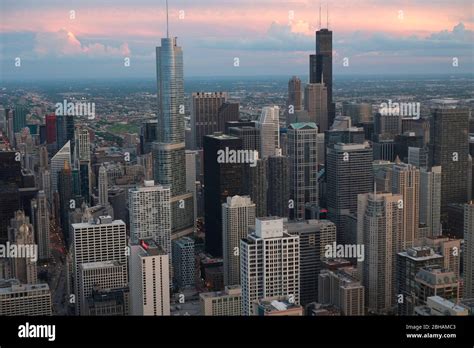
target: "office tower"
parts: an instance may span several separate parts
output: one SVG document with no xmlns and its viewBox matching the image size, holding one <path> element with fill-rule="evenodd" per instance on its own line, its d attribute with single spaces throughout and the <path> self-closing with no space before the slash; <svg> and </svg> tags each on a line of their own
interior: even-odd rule
<svg viewBox="0 0 474 348">
<path fill-rule="evenodd" d="M 363 144 L 335 144 L 327 148 L 326 159 L 327 164 L 326 171 L 327 199 L 328 218 L 336 224 L 337 228 L 337 242 L 343 244 L 354 244 L 356 238 L 350 234 L 346 227 L 348 215 L 357 213 L 358 201 L 358 195 L 373 191 L 372 150 L 368 143 Z"/>
<path fill-rule="evenodd" d="M 238 120 L 225 122 L 224 129 L 224 133 L 230 135 L 229 130 L 230 128 L 237 127 L 250 127 L 255 128 L 255 126 L 256 122 L 248 119 L 240 119 Z"/>
<path fill-rule="evenodd" d="M 402 134 L 402 115 L 381 114 L 380 112 L 375 114 L 374 121 L 374 131 L 376 135 L 389 137 L 390 139 L 394 139 L 398 135 Z"/>
<path fill-rule="evenodd" d="M 340 310 L 342 315 L 351 316 L 363 316 L 365 313 L 365 289 L 357 279 L 345 272 L 344 269 L 340 270 L 323 270 L 319 275 L 319 298 L 318 302 L 322 304 L 329 304 L 333 305 Z"/>
<path fill-rule="evenodd" d="M 283 219 L 276 217 L 257 218 L 255 222 L 255 231 L 240 241 L 240 256 L 242 299 L 242 315 L 252 315 L 252 304 L 254 300 L 275 296 L 289 296 L 296 305 L 300 304 L 300 262 L 299 237 L 288 234 L 283 225 Z"/>
<path fill-rule="evenodd" d="M 219 150 L 226 151 L 241 150 L 242 142 L 239 138 L 232 136 L 215 133 L 217 134 L 204 136 L 204 194 L 205 224 L 206 236 L 205 241 L 206 251 L 215 257 L 222 257 L 223 253 L 222 246 L 222 205 L 226 200 L 227 197 L 241 194 L 242 166 L 249 163 L 225 163 L 231 161 L 223 161 L 223 163 L 219 163 Z"/>
<path fill-rule="evenodd" d="M 252 315 L 257 316 L 303 316 L 304 311 L 302 306 L 295 304 L 291 297 L 285 296 L 274 296 L 255 300 L 252 304 Z"/>
<path fill-rule="evenodd" d="M 227 197 L 227 201 L 222 204 L 223 261 L 224 271 L 224 285 L 228 286 L 240 284 L 240 240 L 248 235 L 249 226 L 255 224 L 256 212 L 256 206 L 248 196 L 235 196 L 231 197 Z"/>
<path fill-rule="evenodd" d="M 385 135 L 381 136 L 377 136 L 375 141 L 372 142 L 373 150 L 373 156 L 374 160 L 384 160 L 393 162 L 395 159 L 395 148 L 396 144 L 394 140 L 389 138 Z"/>
<path fill-rule="evenodd" d="M 91 188 L 92 178 L 92 173 L 91 168 L 90 161 L 80 161 L 79 164 L 79 171 L 80 183 L 81 193 L 84 203 L 90 206 L 92 191 L 92 186 Z"/>
<path fill-rule="evenodd" d="M 403 230 L 403 208 L 398 204 L 403 196 L 389 193 L 374 193 L 361 194 L 358 196 L 357 229 L 357 243 L 365 246 L 364 261 L 358 264 L 362 284 L 365 288 L 365 304 L 369 313 L 384 313 L 391 312 L 395 304 L 396 294 L 396 267 L 397 239 Z"/>
<path fill-rule="evenodd" d="M 56 130 L 56 115 L 53 113 L 45 116 L 46 132 L 46 140 L 47 144 L 52 144 L 56 142 L 56 135 L 57 137 Z"/>
<path fill-rule="evenodd" d="M 288 148 L 290 179 L 290 198 L 291 202 L 290 211 L 290 215 L 295 219 L 303 219 L 304 217 L 306 203 L 318 205 L 319 201 L 318 197 L 317 164 L 317 140 L 318 128 L 313 121 L 308 123 L 297 123 L 291 124 L 288 128 Z"/>
<path fill-rule="evenodd" d="M 126 226 L 124 222 L 120 220 L 114 220 L 109 216 L 101 216 L 94 221 L 78 223 L 72 223 L 72 242 L 71 246 L 72 254 L 72 268 L 74 283 L 74 291 L 76 302 L 76 315 L 81 314 L 81 308 L 83 308 L 79 294 L 79 281 L 80 265 L 86 263 L 108 261 L 115 261 L 122 265 L 124 274 L 122 279 L 127 279 L 127 269 L 126 265 L 128 256 Z"/>
<path fill-rule="evenodd" d="M 163 185 L 170 185 L 171 193 L 172 225 L 172 234 L 186 233 L 194 228 L 193 204 L 192 193 L 186 191 L 185 145 L 184 132 L 185 125 L 184 118 L 184 93 L 183 70 L 183 56 L 181 47 L 177 46 L 177 38 L 161 38 L 161 47 L 156 47 L 156 55 L 158 98 L 157 142 L 153 143 L 154 181 Z"/>
<path fill-rule="evenodd" d="M 75 131 L 76 156 L 76 160 L 81 161 L 91 161 L 90 136 L 89 131 L 86 127 L 77 127 Z"/>
<path fill-rule="evenodd" d="M 145 154 L 150 153 L 152 149 L 152 143 L 157 140 L 157 120 L 146 120 L 142 125 L 140 129 L 140 153 Z"/>
<path fill-rule="evenodd" d="M 326 131 L 329 127 L 328 119 L 327 94 L 327 87 L 322 83 L 311 83 L 306 85 L 304 95 L 304 109 L 308 112 L 308 116 L 309 122 L 313 122 L 317 124 L 318 129 L 321 133 Z"/>
<path fill-rule="evenodd" d="M 280 149 L 279 122 L 279 106 L 273 106 L 271 107 L 263 107 L 261 114 L 256 124 L 256 128 L 260 131 L 260 142 L 261 146 L 259 152 L 259 158 L 266 158 L 276 153 L 276 149 Z"/>
<path fill-rule="evenodd" d="M 289 217 L 289 200 L 290 196 L 289 179 L 289 161 L 288 157 L 280 155 L 275 155 L 273 156 L 269 156 L 267 160 L 267 181 L 268 185 L 267 196 L 267 212 L 268 216 Z"/>
<path fill-rule="evenodd" d="M 19 280 L 22 284 L 35 284 L 38 282 L 37 273 L 38 246 L 35 242 L 33 225 L 31 224 L 29 219 L 22 210 L 18 210 L 10 221 L 10 226 L 8 231 L 10 247 L 7 246 L 5 249 L 16 249 L 20 257 L 11 257 L 11 263 L 12 277 Z"/>
<path fill-rule="evenodd" d="M 193 142 L 192 142 L 195 149 L 201 149 L 203 146 L 203 136 L 211 134 L 218 131 L 223 131 L 223 129 L 219 129 L 219 110 L 222 104 L 227 101 L 228 95 L 226 92 L 197 92 L 192 93 L 191 114 L 191 127 Z M 223 126 L 225 123 L 221 123 Z"/>
<path fill-rule="evenodd" d="M 23 105 L 15 105 L 13 113 L 13 130 L 15 133 L 19 132 L 24 128 L 26 127 L 26 120 L 28 111 L 26 107 Z"/>
<path fill-rule="evenodd" d="M 474 200 L 469 203 L 464 205 L 464 253 L 463 257 L 464 281 L 464 298 L 474 298 Z"/>
<path fill-rule="evenodd" d="M 428 228 L 428 236 L 438 236 L 442 234 L 440 221 L 441 217 L 441 192 L 442 168 L 439 166 L 434 166 L 430 171 L 425 168 L 421 169 L 420 174 L 419 208 L 420 218 L 420 224 L 426 225 Z"/>
<path fill-rule="evenodd" d="M 201 293 L 199 294 L 200 300 L 201 315 L 208 316 L 241 316 L 242 310 L 242 306 L 241 302 L 242 296 L 242 291 L 240 285 L 234 285 L 232 286 L 226 286 L 224 291 Z"/>
<path fill-rule="evenodd" d="M 327 88 L 328 123 L 328 125 L 331 125 L 335 117 L 335 106 L 333 102 L 332 93 L 332 32 L 328 29 L 321 29 L 316 32 L 316 55 L 310 55 L 310 83 L 324 83 Z"/>
<path fill-rule="evenodd" d="M 347 116 L 337 116 L 334 120 L 333 124 L 331 128 L 325 132 L 327 146 L 334 144 L 341 143 L 357 143 L 361 144 L 366 141 L 364 129 L 361 127 L 357 127 L 353 126 L 352 120 Z"/>
<path fill-rule="evenodd" d="M 189 237 L 184 237 L 179 239 L 172 242 L 172 255 L 174 278 L 175 283 L 178 289 L 182 289 L 190 286 L 194 286 L 195 282 L 195 253 L 194 240 Z"/>
<path fill-rule="evenodd" d="M 53 193 L 58 191 L 58 172 L 62 170 L 64 167 L 65 160 L 71 165 L 72 161 L 71 160 L 71 151 L 70 142 L 68 141 L 51 159 L 51 181 L 52 183 L 51 188 Z"/>
<path fill-rule="evenodd" d="M 240 126 L 238 127 L 229 127 L 227 134 L 238 137 L 238 138 L 242 139 L 242 150 L 254 150 L 260 152 L 261 147 L 260 130 L 252 126 Z"/>
<path fill-rule="evenodd" d="M 419 270 L 415 277 L 416 299 L 416 305 L 426 305 L 428 297 L 435 296 L 439 296 L 457 303 L 459 299 L 460 290 L 459 287 L 459 279 L 454 272 L 445 269 L 439 266 L 435 265 L 425 267 Z"/>
<path fill-rule="evenodd" d="M 170 272 L 169 255 L 164 252 L 163 249 L 152 240 L 144 240 L 138 245 L 131 245 L 130 267 L 130 315 L 148 315 L 161 316 L 170 315 Z"/>
<path fill-rule="evenodd" d="M 395 137 L 395 156 L 398 156 L 403 162 L 407 163 L 409 154 L 409 148 L 422 148 L 424 145 L 424 140 L 422 135 L 418 135 L 414 132 L 406 132 L 402 134 Z"/>
<path fill-rule="evenodd" d="M 399 250 L 404 250 L 414 245 L 414 244 L 420 237 L 418 233 L 419 223 L 419 201 L 420 179 L 420 172 L 417 168 L 405 163 L 396 163 L 392 169 L 392 193 L 401 195 L 404 215 L 403 216 L 403 223 L 404 229 L 402 234 L 398 236 L 399 238 Z"/>
<path fill-rule="evenodd" d="M 58 187 L 59 201 L 60 223 L 61 229 L 65 239 L 68 243 L 70 239 L 69 232 L 69 211 L 80 205 L 75 202 L 73 192 L 73 184 L 72 173 L 69 162 L 65 161 L 63 169 L 58 173 Z"/>
<path fill-rule="evenodd" d="M 45 170 L 49 168 L 49 158 L 47 148 L 46 146 L 42 145 L 39 149 L 39 164 L 40 170 Z"/>
<path fill-rule="evenodd" d="M 48 284 L 22 284 L 13 278 L 12 280 L 0 280 L 0 316 L 52 316 L 52 305 L 51 292 Z"/>
<path fill-rule="evenodd" d="M 416 298 L 415 277 L 421 268 L 434 265 L 442 265 L 444 261 L 443 256 L 435 252 L 433 248 L 426 246 L 421 247 L 411 247 L 397 254 L 397 294 L 398 296 L 402 295 L 401 301 L 397 299 L 398 311 L 399 315 L 413 315 L 414 309 L 416 305 Z"/>
<path fill-rule="evenodd" d="M 31 201 L 32 207 L 32 214 L 34 223 L 35 239 L 36 243 L 38 246 L 38 260 L 47 260 L 51 257 L 50 234 L 49 206 L 47 200 L 46 192 L 42 190 L 37 193 L 36 199 Z"/>
<path fill-rule="evenodd" d="M 109 204 L 108 201 L 108 180 L 107 171 L 104 165 L 102 164 L 99 169 L 98 178 L 98 194 L 99 202 L 98 200 L 99 205 L 106 206 Z"/>
<path fill-rule="evenodd" d="M 87 300 L 84 314 L 87 316 L 120 316 L 129 315 L 129 288 L 119 288 L 117 289 L 109 289 L 99 290 L 93 289 Z"/>
<path fill-rule="evenodd" d="M 325 246 L 336 241 L 336 228 L 334 224 L 328 220 L 307 220 L 303 221 L 294 221 L 286 223 L 285 227 L 290 235 L 294 235 L 299 237 L 300 251 L 300 303 L 303 305 L 318 301 L 318 275 L 321 269 L 321 261 L 324 257 Z"/>
<path fill-rule="evenodd" d="M 344 102 L 342 105 L 342 114 L 350 117 L 354 125 L 368 123 L 373 122 L 372 109 L 372 105 L 368 103 L 354 103 Z"/>
<path fill-rule="evenodd" d="M 302 108 L 303 91 L 302 90 L 301 79 L 296 76 L 294 76 L 289 80 L 288 85 L 288 108 L 292 107 L 294 111 L 295 110 L 301 110 Z"/>
<path fill-rule="evenodd" d="M 226 124 L 228 122 L 238 122 L 240 119 L 240 106 L 238 102 L 231 102 L 225 101 L 220 105 L 218 112 L 218 126 L 217 130 L 221 132 L 225 132 Z"/>
<path fill-rule="evenodd" d="M 128 282 L 126 269 L 126 265 L 120 263 L 116 261 L 102 261 L 96 262 L 83 263 L 79 265 L 79 276 L 78 281 L 79 295 L 81 307 L 80 312 L 84 315 L 88 314 L 88 306 L 94 291 L 124 289 L 127 285 Z"/>
<path fill-rule="evenodd" d="M 421 169 L 425 169 L 428 168 L 429 162 L 429 151 L 427 147 L 409 147 L 408 150 L 408 164 L 414 165 L 415 166 Z"/>
<path fill-rule="evenodd" d="M 186 166 L 186 190 L 192 193 L 193 197 L 194 216 L 197 218 L 198 216 L 198 200 L 199 198 L 197 192 L 197 187 L 200 187 L 201 185 L 200 181 L 197 181 L 198 167 L 197 169 L 198 163 L 198 158 L 200 161 L 200 156 L 199 151 L 185 150 Z M 201 172 L 201 168 L 199 168 L 199 172 Z"/>
<path fill-rule="evenodd" d="M 164 250 L 167 254 L 171 255 L 171 207 L 170 203 L 171 193 L 170 188 L 162 185 L 156 185 L 153 180 L 145 181 L 143 186 L 129 189 L 128 196 L 128 204 L 130 220 L 130 237 L 133 244 L 137 244 L 140 240 L 149 239 L 155 240 Z"/>
<path fill-rule="evenodd" d="M 0 241 L 4 242 L 8 240 L 8 227 L 10 220 L 14 215 L 15 211 L 20 208 L 20 199 L 18 190 L 21 185 L 21 164 L 15 151 L 0 151 Z"/>
<path fill-rule="evenodd" d="M 242 177 L 242 187 L 241 194 L 248 195 L 255 204 L 256 208 L 256 217 L 263 217 L 267 216 L 267 194 L 268 190 L 267 173 L 267 163 L 266 159 L 258 159 L 253 165 L 243 165 L 242 170 L 243 170 Z"/>
<path fill-rule="evenodd" d="M 430 135 L 430 151 L 432 166 L 442 166 L 441 195 L 441 209 L 443 213 L 449 203 L 466 203 L 467 197 L 468 155 L 469 151 L 468 136 L 468 127 L 469 111 L 466 109 L 436 109 L 432 112 Z M 446 214 L 442 213 L 442 219 L 446 222 Z"/>
<path fill-rule="evenodd" d="M 71 115 L 56 115 L 56 141 L 58 149 L 62 148 L 66 143 L 70 142 L 71 150 L 75 149 L 74 148 L 74 128 L 75 130 L 74 121 L 75 116 Z"/>
</svg>

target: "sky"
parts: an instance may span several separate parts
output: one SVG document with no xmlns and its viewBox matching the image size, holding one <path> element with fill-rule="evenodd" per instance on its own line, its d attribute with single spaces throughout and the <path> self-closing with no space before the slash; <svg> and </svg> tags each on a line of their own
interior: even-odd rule
<svg viewBox="0 0 474 348">
<path fill-rule="evenodd" d="M 369 74 L 465 74 L 474 72 L 474 2 L 470 0 L 326 0 L 321 1 L 297 0 L 291 1 L 269 0 L 169 0 L 169 35 L 178 37 L 178 44 L 183 48 L 185 76 L 217 76 L 308 75 L 309 55 L 315 51 L 315 31 L 321 26 L 333 30 L 333 53 L 334 75 Z M 0 0 L 0 78 L 8 80 L 40 79 L 119 78 L 155 78 L 155 47 L 160 45 L 160 38 L 166 37 L 166 9 L 164 0 Z M 319 12 L 321 6 L 321 25 Z"/>
</svg>

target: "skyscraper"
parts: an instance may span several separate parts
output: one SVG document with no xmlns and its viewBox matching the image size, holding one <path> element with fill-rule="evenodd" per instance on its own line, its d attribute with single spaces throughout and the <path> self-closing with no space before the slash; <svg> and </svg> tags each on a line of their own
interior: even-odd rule
<svg viewBox="0 0 474 348">
<path fill-rule="evenodd" d="M 267 216 L 267 195 L 268 191 L 267 170 L 267 159 L 257 159 L 254 165 L 243 165 L 242 184 L 242 194 L 250 196 L 256 207 L 256 217 L 263 217 Z"/>
<path fill-rule="evenodd" d="M 441 186 L 442 174 L 441 176 L 442 168 L 439 166 L 435 166 L 429 170 L 425 168 L 420 170 L 420 194 L 419 201 L 420 223 L 428 227 L 428 236 L 438 236 L 442 234 L 440 221 L 441 217 Z"/>
<path fill-rule="evenodd" d="M 192 231 L 194 224 L 194 207 L 192 193 L 186 191 L 185 134 L 185 126 L 184 117 L 185 113 L 183 69 L 183 56 L 182 49 L 177 44 L 177 37 L 171 38 L 161 38 L 161 47 L 156 48 L 157 89 L 158 105 L 157 140 L 153 145 L 154 181 L 162 185 L 169 185 L 171 190 L 172 228 L 172 233 L 177 233 L 181 231 Z"/>
<path fill-rule="evenodd" d="M 469 110 L 465 109 L 434 109 L 432 115 L 430 133 L 431 166 L 442 166 L 441 193 L 441 212 L 445 211 L 449 203 L 463 203 L 467 202 L 467 189 L 469 142 L 468 138 L 469 116 Z M 441 216 L 443 220 L 446 221 L 446 217 Z"/>
<path fill-rule="evenodd" d="M 75 116 L 71 115 L 56 115 L 56 135 L 57 149 L 60 149 L 64 147 L 66 143 L 70 142 L 70 151 L 74 149 L 74 128 L 75 130 L 74 121 Z"/>
<path fill-rule="evenodd" d="M 71 159 L 71 151 L 70 142 L 68 141 L 51 159 L 51 183 L 52 181 L 51 188 L 53 193 L 58 191 L 58 172 L 62 170 L 64 167 L 65 160 L 71 165 L 72 164 Z"/>
<path fill-rule="evenodd" d="M 138 244 L 140 240 L 148 239 L 152 239 L 159 245 L 160 245 L 167 254 L 171 255 L 171 221 L 170 188 L 159 185 L 155 185 L 154 181 L 145 180 L 143 186 L 129 189 L 128 198 L 128 202 L 130 221 L 130 237 L 133 244 Z"/>
<path fill-rule="evenodd" d="M 222 105 L 227 101 L 228 95 L 226 92 L 197 92 L 192 93 L 191 114 L 191 126 L 194 148 L 197 149 L 201 149 L 203 142 L 203 136 L 211 134 L 218 131 L 223 131 L 223 129 L 219 129 L 219 125 L 223 126 L 226 123 L 219 122 L 219 111 Z"/>
<path fill-rule="evenodd" d="M 308 114 L 308 118 L 310 122 L 314 122 L 317 124 L 319 132 L 322 133 L 329 129 L 329 125 L 328 121 L 327 92 L 327 87 L 322 83 L 311 83 L 306 85 L 304 95 L 304 107 Z"/>
<path fill-rule="evenodd" d="M 82 161 L 91 161 L 90 136 L 89 131 L 86 127 L 77 127 L 75 131 L 76 156 L 75 160 Z"/>
<path fill-rule="evenodd" d="M 52 144 L 56 142 L 56 136 L 57 138 L 56 129 L 56 116 L 53 112 L 53 114 L 49 114 L 45 116 L 46 132 L 46 136 L 47 144 Z"/>
<path fill-rule="evenodd" d="M 242 294 L 242 315 L 252 315 L 253 301 L 268 297 L 279 296 L 288 296 L 291 302 L 298 305 L 300 301 L 300 264 L 299 237 L 288 234 L 283 225 L 283 219 L 276 217 L 257 218 L 255 222 L 255 231 L 240 241 L 240 249 L 241 257 L 240 261 Z"/>
<path fill-rule="evenodd" d="M 464 205 L 464 245 L 465 249 L 463 257 L 464 263 L 464 298 L 474 298 L 474 200 L 469 203 Z"/>
<path fill-rule="evenodd" d="M 38 192 L 36 199 L 32 201 L 32 209 L 34 225 L 35 236 L 35 240 L 38 246 L 38 260 L 47 260 L 51 257 L 50 236 L 50 221 L 49 206 L 47 202 L 47 197 L 44 190 Z"/>
<path fill-rule="evenodd" d="M 15 107 L 13 113 L 13 129 L 15 133 L 20 132 L 25 126 L 26 128 L 26 117 L 28 112 L 27 108 L 23 105 L 15 105 Z"/>
<path fill-rule="evenodd" d="M 364 260 L 358 264 L 363 286 L 365 287 L 365 303 L 369 313 L 388 313 L 394 310 L 396 296 L 396 269 L 397 237 L 403 232 L 403 208 L 399 204 L 402 196 L 389 193 L 375 193 L 358 194 L 357 231 L 357 243 L 365 246 Z"/>
<path fill-rule="evenodd" d="M 289 109 L 292 106 L 294 110 L 301 110 L 302 108 L 302 101 L 303 97 L 301 81 L 297 76 L 294 76 L 289 80 L 288 85 L 288 105 Z"/>
<path fill-rule="evenodd" d="M 256 124 L 256 128 L 260 131 L 260 143 L 261 145 L 259 153 L 259 157 L 263 159 L 276 153 L 276 149 L 280 148 L 279 118 L 279 106 L 272 106 L 270 107 L 263 107 L 261 114 Z"/>
<path fill-rule="evenodd" d="M 227 122 L 231 122 L 235 121 L 238 122 L 240 118 L 240 106 L 238 102 L 230 102 L 226 101 L 219 107 L 218 114 L 218 126 L 217 130 L 221 132 L 225 132 L 225 126 Z"/>
<path fill-rule="evenodd" d="M 63 169 L 58 173 L 58 185 L 59 201 L 60 223 L 61 229 L 64 237 L 68 244 L 70 240 L 69 231 L 69 212 L 77 206 L 79 206 L 79 204 L 75 202 L 74 198 L 73 189 L 73 180 L 71 168 L 69 163 L 65 160 Z M 71 205 L 73 199 L 74 203 Z"/>
<path fill-rule="evenodd" d="M 274 156 L 269 156 L 267 162 L 268 162 L 267 171 L 267 181 L 268 185 L 267 196 L 267 212 L 268 216 L 289 217 L 289 199 L 290 195 L 289 180 L 289 161 L 288 157 L 280 155 L 276 155 Z"/>
<path fill-rule="evenodd" d="M 240 284 L 240 240 L 248 235 L 249 231 L 249 227 L 255 223 L 256 211 L 256 206 L 248 196 L 237 196 L 227 197 L 227 201 L 222 204 L 223 252 L 224 274 L 224 286 Z"/>
<path fill-rule="evenodd" d="M 106 206 L 109 204 L 108 201 L 108 180 L 107 171 L 104 165 L 103 164 L 99 167 L 98 180 L 98 196 L 99 202 L 98 200 L 99 205 Z"/>
<path fill-rule="evenodd" d="M 290 215 L 295 219 L 303 219 L 305 215 L 305 203 L 318 205 L 319 201 L 318 191 L 317 164 L 317 139 L 318 129 L 315 123 L 309 122 L 307 123 L 294 123 L 289 125 L 288 132 L 288 154 L 290 162 L 290 199 L 293 203 L 290 208 Z"/>
<path fill-rule="evenodd" d="M 186 287 L 193 286 L 195 283 L 195 249 L 194 240 L 189 237 L 184 237 L 173 241 L 172 246 L 172 256 L 174 277 L 174 281 L 178 289 L 182 289 Z"/>
</svg>

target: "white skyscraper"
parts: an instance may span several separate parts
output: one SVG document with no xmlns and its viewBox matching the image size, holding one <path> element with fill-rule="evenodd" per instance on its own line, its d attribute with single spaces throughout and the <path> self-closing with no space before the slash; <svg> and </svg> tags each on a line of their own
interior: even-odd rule
<svg viewBox="0 0 474 348">
<path fill-rule="evenodd" d="M 76 302 L 76 314 L 80 315 L 82 306 L 79 288 L 80 270 L 80 265 L 85 263 L 109 261 L 115 261 L 123 266 L 123 275 L 122 279 L 127 279 L 127 256 L 128 252 L 126 230 L 126 226 L 124 222 L 120 220 L 114 220 L 109 216 L 101 216 L 96 221 L 85 223 L 78 223 L 72 224 L 73 234 L 73 239 L 71 247 L 73 258 L 72 263 L 74 282 L 74 291 Z"/>
<path fill-rule="evenodd" d="M 164 249 L 167 254 L 171 254 L 171 221 L 170 188 L 155 184 L 153 180 L 144 181 L 144 186 L 129 189 L 129 195 L 130 233 L 131 239 L 133 244 L 137 244 L 140 240 L 149 239 L 153 239 Z"/>
<path fill-rule="evenodd" d="M 69 140 L 51 159 L 51 188 L 53 193 L 58 191 L 58 172 L 64 169 L 64 165 L 66 160 L 71 167 L 71 146 Z"/>
<path fill-rule="evenodd" d="M 240 255 L 239 251 L 240 243 L 240 239 L 245 238 L 248 234 L 248 228 L 255 223 L 255 218 L 256 206 L 248 196 L 236 196 L 232 197 L 227 197 L 227 202 L 222 204 L 222 222 L 223 244 L 224 268 L 224 286 L 240 284 Z"/>
<path fill-rule="evenodd" d="M 469 203 L 464 205 L 464 238 L 465 242 L 464 244 L 465 250 L 463 260 L 464 258 L 464 298 L 474 298 L 474 200 Z"/>
<path fill-rule="evenodd" d="M 32 200 L 32 208 L 33 218 L 35 229 L 35 240 L 38 246 L 38 258 L 41 260 L 47 260 L 51 257 L 50 236 L 49 205 L 48 205 L 46 196 L 45 191 L 42 190 L 38 192 L 36 199 Z"/>
<path fill-rule="evenodd" d="M 98 180 L 98 187 L 99 201 L 99 205 L 106 206 L 108 205 L 108 182 L 107 171 L 104 165 L 102 164 L 99 169 Z"/>
<path fill-rule="evenodd" d="M 440 221 L 441 217 L 441 173 L 442 169 L 441 166 L 436 166 L 431 168 L 431 172 L 423 168 L 420 172 L 420 199 L 419 203 L 420 215 L 420 224 L 425 224 L 428 228 L 428 236 L 438 236 L 442 234 Z"/>
<path fill-rule="evenodd" d="M 300 268 L 299 237 L 288 234 L 283 225 L 283 219 L 275 217 L 256 218 L 255 231 L 240 241 L 240 256 L 242 295 L 242 315 L 252 315 L 253 301 L 264 298 L 278 296 L 288 296 L 290 302 L 299 304 Z"/>
<path fill-rule="evenodd" d="M 131 315 L 170 315 L 170 271 L 169 256 L 163 250 L 163 249 L 152 240 L 144 240 L 138 245 L 131 245 L 131 255 L 129 260 L 130 274 L 130 311 Z"/>
<path fill-rule="evenodd" d="M 260 155 L 259 157 L 263 159 L 276 154 L 276 149 L 280 148 L 279 125 L 279 106 L 273 106 L 271 107 L 263 107 L 260 117 L 256 123 L 256 127 L 260 132 L 261 142 Z"/>
<path fill-rule="evenodd" d="M 90 138 L 89 130 L 84 127 L 77 127 L 75 130 L 75 144 L 76 156 L 76 160 L 85 161 L 91 161 Z"/>
</svg>

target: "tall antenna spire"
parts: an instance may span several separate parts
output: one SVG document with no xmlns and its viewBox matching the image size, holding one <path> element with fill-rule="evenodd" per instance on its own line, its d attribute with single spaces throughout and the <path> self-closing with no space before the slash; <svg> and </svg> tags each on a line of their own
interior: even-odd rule
<svg viewBox="0 0 474 348">
<path fill-rule="evenodd" d="M 321 18 L 321 3 L 320 1 L 319 10 L 319 28 L 320 30 L 322 25 Z"/>
<path fill-rule="evenodd" d="M 165 37 L 169 38 L 169 28 L 168 13 L 168 0 L 166 0 L 166 30 L 167 36 Z"/>
<path fill-rule="evenodd" d="M 327 29 L 329 29 L 329 2 L 327 2 Z"/>
</svg>

